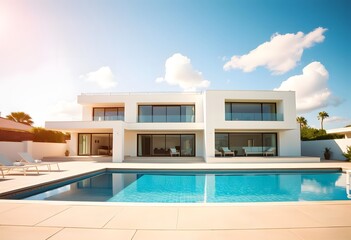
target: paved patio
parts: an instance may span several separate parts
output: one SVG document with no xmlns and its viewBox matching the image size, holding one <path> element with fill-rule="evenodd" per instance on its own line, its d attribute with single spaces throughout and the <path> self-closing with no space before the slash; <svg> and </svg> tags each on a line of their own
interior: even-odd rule
<svg viewBox="0 0 351 240">
<path fill-rule="evenodd" d="M 334 240 L 351 239 L 351 201 L 316 202 L 280 203 L 246 203 L 224 204 L 131 204 L 68 202 L 49 202 L 10 200 L 0 200 L 0 239 L 48 239 L 52 240 L 63 239 L 131 239 L 135 240 L 148 239 L 271 239 L 299 240 L 303 239 L 314 240 L 332 239 Z M 351 169 L 351 163 L 329 162 L 322 163 L 246 164 L 151 164 L 123 163 L 65 162 L 60 165 L 62 171 L 43 172 L 39 175 L 31 174 L 24 176 L 17 174 L 6 175 L 5 180 L 0 180 L 0 194 L 18 188 L 24 188 L 36 185 L 43 182 L 48 182 L 106 168 L 122 168 L 129 169 L 134 168 L 167 169 L 171 168 L 184 169 L 193 168 L 237 169 L 260 168 L 270 169 L 277 168 L 338 168 Z"/>
</svg>

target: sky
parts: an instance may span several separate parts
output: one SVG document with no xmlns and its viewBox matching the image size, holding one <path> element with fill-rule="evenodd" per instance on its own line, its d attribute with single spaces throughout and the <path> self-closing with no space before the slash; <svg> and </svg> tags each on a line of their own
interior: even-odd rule
<svg viewBox="0 0 351 240">
<path fill-rule="evenodd" d="M 311 127 L 321 127 L 317 116 L 320 111 L 325 111 L 331 116 L 324 121 L 324 128 L 329 129 L 343 127 L 351 123 L 351 0 L 296 0 L 292 1 L 268 0 L 129 0 L 122 1 L 90 0 L 0 0 L 0 116 L 4 117 L 12 112 L 23 111 L 31 116 L 36 126 L 44 127 L 46 121 L 81 120 L 81 109 L 77 102 L 77 95 L 85 93 L 132 92 L 172 92 L 218 90 L 279 90 L 296 92 L 297 116 L 304 116 Z"/>
</svg>

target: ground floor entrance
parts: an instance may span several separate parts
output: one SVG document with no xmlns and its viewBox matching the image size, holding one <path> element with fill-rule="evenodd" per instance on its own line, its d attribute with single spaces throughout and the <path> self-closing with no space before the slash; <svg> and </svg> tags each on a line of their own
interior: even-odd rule
<svg viewBox="0 0 351 240">
<path fill-rule="evenodd" d="M 78 155 L 82 156 L 97 155 L 112 155 L 112 150 L 113 140 L 112 133 L 79 133 L 78 136 Z"/>
<path fill-rule="evenodd" d="M 141 157 L 154 156 L 195 156 L 195 134 L 137 134 L 137 156 Z"/>
<path fill-rule="evenodd" d="M 277 133 L 221 133 L 215 133 L 215 147 L 217 152 L 221 152 L 223 147 L 227 147 L 228 148 L 235 153 L 235 156 L 239 156 L 260 155 L 258 156 L 267 155 L 271 155 L 278 156 L 277 147 Z"/>
</svg>

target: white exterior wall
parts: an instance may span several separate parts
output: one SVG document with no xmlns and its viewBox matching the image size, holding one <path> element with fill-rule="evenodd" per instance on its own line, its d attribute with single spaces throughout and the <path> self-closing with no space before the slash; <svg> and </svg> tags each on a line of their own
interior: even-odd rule
<svg viewBox="0 0 351 240">
<path fill-rule="evenodd" d="M 345 160 L 345 158 L 342 154 L 342 153 L 347 151 L 347 146 L 351 146 L 351 138 L 346 138 L 348 139 L 337 139 L 325 140 L 305 141 L 301 141 L 301 147 L 302 155 L 305 156 L 319 157 L 324 160 L 324 149 L 329 147 L 332 153 L 331 156 L 331 159 L 336 160 Z"/>
<path fill-rule="evenodd" d="M 67 147 L 66 143 L 47 143 L 27 141 L 19 142 L 4 142 L 0 141 L 0 153 L 4 155 L 8 158 L 13 161 L 20 160 L 19 152 L 27 152 L 32 155 L 36 159 L 42 159 L 43 157 L 60 156 L 64 156 L 65 150 L 66 152 Z"/>
<path fill-rule="evenodd" d="M 209 157 L 214 157 L 215 143 L 215 132 L 271 132 L 277 133 L 278 139 L 278 153 L 282 156 L 299 156 L 301 152 L 299 136 L 299 130 L 295 120 L 296 116 L 295 107 L 295 92 L 266 91 L 207 91 L 204 93 L 129 93 L 101 95 L 79 95 L 78 101 L 83 107 L 82 117 L 83 121 L 71 122 L 47 122 L 46 127 L 53 129 L 63 130 L 72 132 L 72 139 L 69 146 L 72 155 L 77 154 L 78 145 L 78 133 L 113 133 L 113 162 L 122 162 L 125 156 L 137 156 L 137 134 L 145 134 L 190 133 L 196 135 L 196 156 L 203 156 L 205 159 Z M 138 123 L 138 105 L 185 105 L 188 104 L 195 104 L 195 123 Z M 284 116 L 284 121 L 225 121 L 225 101 L 232 102 L 275 102 L 277 107 L 277 113 Z M 125 110 L 124 121 L 93 121 L 92 116 L 94 107 L 121 107 L 122 105 Z"/>
<path fill-rule="evenodd" d="M 0 153 L 2 154 L 9 159 L 13 161 L 20 160 L 20 156 L 17 154 L 20 152 L 24 152 L 25 150 L 25 146 L 23 142 L 5 142 L 1 141 L 0 144 Z"/>
<path fill-rule="evenodd" d="M 125 106 L 125 123 L 138 123 L 138 105 L 153 105 L 162 104 L 166 105 L 179 104 L 195 104 L 195 109 L 196 113 L 195 122 L 203 122 L 203 116 L 202 93 L 124 93 L 126 94 L 112 95 L 82 95 L 78 96 L 78 103 L 83 104 L 83 119 L 87 121 L 92 121 L 92 109 L 95 107 L 110 107 Z"/>
<path fill-rule="evenodd" d="M 207 91 L 205 94 L 205 101 L 206 105 L 205 114 L 205 130 L 206 152 L 206 157 L 214 157 L 215 147 L 215 132 L 273 132 L 278 133 L 278 154 L 281 156 L 300 156 L 301 152 L 299 141 L 299 129 L 295 120 L 296 116 L 295 105 L 295 92 L 263 91 Z M 225 102 L 275 102 L 277 106 L 277 113 L 283 115 L 283 121 L 225 121 Z"/>
<path fill-rule="evenodd" d="M 300 132 L 299 126 L 297 126 L 297 128 L 293 130 L 280 131 L 278 134 L 278 152 L 280 156 L 301 156 Z"/>
</svg>

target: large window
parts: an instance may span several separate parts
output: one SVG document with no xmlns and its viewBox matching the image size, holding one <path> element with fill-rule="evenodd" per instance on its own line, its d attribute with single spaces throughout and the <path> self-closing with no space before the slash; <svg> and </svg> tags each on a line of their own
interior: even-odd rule
<svg viewBox="0 0 351 240">
<path fill-rule="evenodd" d="M 263 155 L 277 155 L 277 133 L 215 133 L 215 146 L 216 150 L 221 151 L 223 147 L 228 147 L 230 150 L 234 151 L 236 156 Z"/>
<path fill-rule="evenodd" d="M 93 120 L 96 121 L 113 121 L 120 120 L 124 121 L 124 107 L 111 107 L 107 108 L 93 108 Z"/>
<path fill-rule="evenodd" d="M 253 103 L 233 102 L 225 102 L 225 120 L 228 121 L 282 121 L 282 115 L 276 113 L 276 103 Z"/>
<path fill-rule="evenodd" d="M 138 134 L 138 145 L 137 149 L 138 153 L 138 156 L 195 156 L 195 134 Z M 171 148 L 174 150 L 172 155 Z"/>
<path fill-rule="evenodd" d="M 141 122 L 195 122 L 195 105 L 140 105 L 138 115 L 138 121 Z"/>
<path fill-rule="evenodd" d="M 81 133 L 79 134 L 78 135 L 78 155 L 112 155 L 112 146 L 113 142 L 112 138 L 112 134 L 106 133 Z"/>
</svg>

